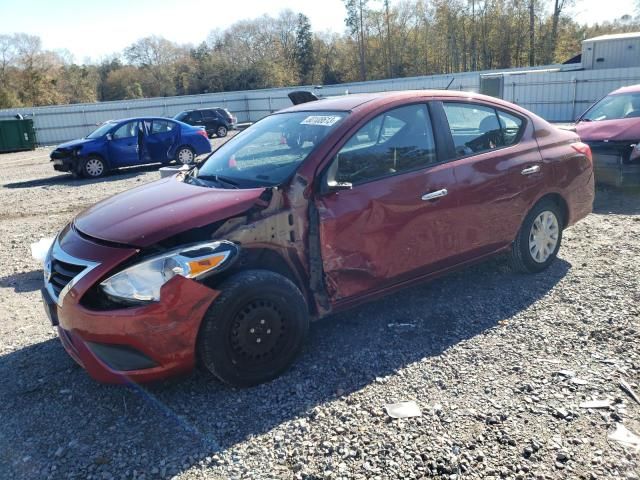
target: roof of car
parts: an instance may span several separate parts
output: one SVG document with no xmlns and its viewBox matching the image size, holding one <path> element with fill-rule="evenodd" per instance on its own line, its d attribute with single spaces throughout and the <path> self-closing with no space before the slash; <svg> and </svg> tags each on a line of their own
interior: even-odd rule
<svg viewBox="0 0 640 480">
<path fill-rule="evenodd" d="M 177 120 L 167 117 L 161 117 L 158 116 L 154 117 L 134 117 L 117 119 L 113 119 L 105 121 L 104 123 L 119 123 L 131 121 L 150 120 L 168 120 L 176 122 Z"/>
<path fill-rule="evenodd" d="M 636 93 L 640 92 L 640 84 L 636 84 L 638 85 L 634 85 L 623 87 L 622 87 L 610 93 L 611 94 L 635 93 Z"/>
<path fill-rule="evenodd" d="M 215 107 L 205 107 L 193 109 L 184 110 L 183 112 L 201 111 L 204 110 L 227 110 L 227 108 L 225 107 L 213 106 Z"/>
<path fill-rule="evenodd" d="M 321 100 L 299 104 L 280 111 L 282 112 L 309 111 L 352 111 L 365 106 L 373 106 L 390 102 L 396 100 L 416 98 L 443 97 L 449 97 L 453 99 L 459 99 L 470 100 L 474 99 L 487 101 L 499 105 L 520 110 L 520 108 L 514 105 L 494 97 L 487 96 L 471 92 L 459 91 L 437 90 L 408 90 L 404 91 L 400 91 L 354 94 L 332 97 L 321 98 Z"/>
</svg>

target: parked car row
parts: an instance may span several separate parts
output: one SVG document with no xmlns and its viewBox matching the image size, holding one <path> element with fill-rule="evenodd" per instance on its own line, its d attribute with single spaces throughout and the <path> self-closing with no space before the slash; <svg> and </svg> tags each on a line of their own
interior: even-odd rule
<svg viewBox="0 0 640 480">
<path fill-rule="evenodd" d="M 89 178 L 101 177 L 111 170 L 121 167 L 154 163 L 167 164 L 174 161 L 186 165 L 192 164 L 198 156 L 211 152 L 211 145 L 207 138 L 214 134 L 220 137 L 226 136 L 228 131 L 236 128 L 237 119 L 228 110 L 221 108 L 206 108 L 181 112 L 172 119 L 159 117 L 149 117 L 131 118 L 106 122 L 84 138 L 60 144 L 51 152 L 50 157 L 55 170 Z"/>
<path fill-rule="evenodd" d="M 263 118 L 216 150 L 200 166 L 113 196 L 82 212 L 58 234 L 45 259 L 43 299 L 45 310 L 68 353 L 97 381 L 117 383 L 153 381 L 188 372 L 198 362 L 224 382 L 244 387 L 274 379 L 290 366 L 304 344 L 311 321 L 497 255 L 508 255 L 516 271 L 540 273 L 555 261 L 565 230 L 592 212 L 594 180 L 591 150 L 573 131 L 559 129 L 524 108 L 493 98 L 464 92 L 412 91 L 378 94 L 359 94 L 305 102 Z M 107 145 L 114 142 L 116 125 L 101 127 L 97 133 Z M 175 157 L 161 149 L 161 159 Z"/>
</svg>

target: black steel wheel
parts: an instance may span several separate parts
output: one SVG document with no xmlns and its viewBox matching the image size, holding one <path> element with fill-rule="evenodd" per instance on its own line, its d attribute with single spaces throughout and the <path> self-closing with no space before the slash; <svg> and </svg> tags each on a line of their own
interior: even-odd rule
<svg viewBox="0 0 640 480">
<path fill-rule="evenodd" d="M 268 381 L 278 376 L 288 368 L 299 353 L 308 331 L 309 323 L 306 303 L 299 289 L 287 278 L 273 272 L 262 270 L 252 270 L 236 273 L 216 288 L 222 292 L 207 311 L 199 333 L 197 349 L 200 361 L 207 369 L 225 383 L 240 387 L 247 387 Z"/>
</svg>

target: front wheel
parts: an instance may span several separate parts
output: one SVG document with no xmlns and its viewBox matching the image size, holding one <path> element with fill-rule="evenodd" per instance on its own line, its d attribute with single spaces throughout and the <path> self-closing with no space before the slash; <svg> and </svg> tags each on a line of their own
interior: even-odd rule
<svg viewBox="0 0 640 480">
<path fill-rule="evenodd" d="M 181 164 L 186 165 L 191 165 L 195 159 L 195 155 L 192 149 L 188 147 L 181 147 L 176 153 L 176 161 Z"/>
<path fill-rule="evenodd" d="M 95 156 L 91 156 L 82 162 L 80 169 L 81 174 L 86 178 L 98 178 L 104 175 L 107 170 L 106 165 L 103 159 L 99 157 Z"/>
<path fill-rule="evenodd" d="M 555 259 L 561 244 L 562 236 L 563 216 L 561 210 L 554 201 L 544 200 L 536 205 L 529 213 L 525 219 L 512 246 L 511 257 L 511 263 L 515 270 L 527 273 L 535 273 L 546 269 Z"/>
<path fill-rule="evenodd" d="M 235 274 L 216 287 L 221 292 L 205 315 L 198 337 L 197 352 L 201 363 L 212 373 L 224 382 L 237 387 L 247 387 L 269 381 L 283 373 L 292 363 L 301 349 L 309 328 L 309 322 L 305 300 L 299 289 L 284 276 L 265 270 L 250 270 Z"/>
</svg>

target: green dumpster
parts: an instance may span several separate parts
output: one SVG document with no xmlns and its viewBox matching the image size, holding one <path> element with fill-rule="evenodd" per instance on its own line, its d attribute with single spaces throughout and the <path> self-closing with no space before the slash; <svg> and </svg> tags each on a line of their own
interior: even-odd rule
<svg viewBox="0 0 640 480">
<path fill-rule="evenodd" d="M 27 150 L 34 150 L 36 142 L 34 128 L 32 119 L 12 119 L 8 120 L 0 120 L 0 152 Z"/>
</svg>

